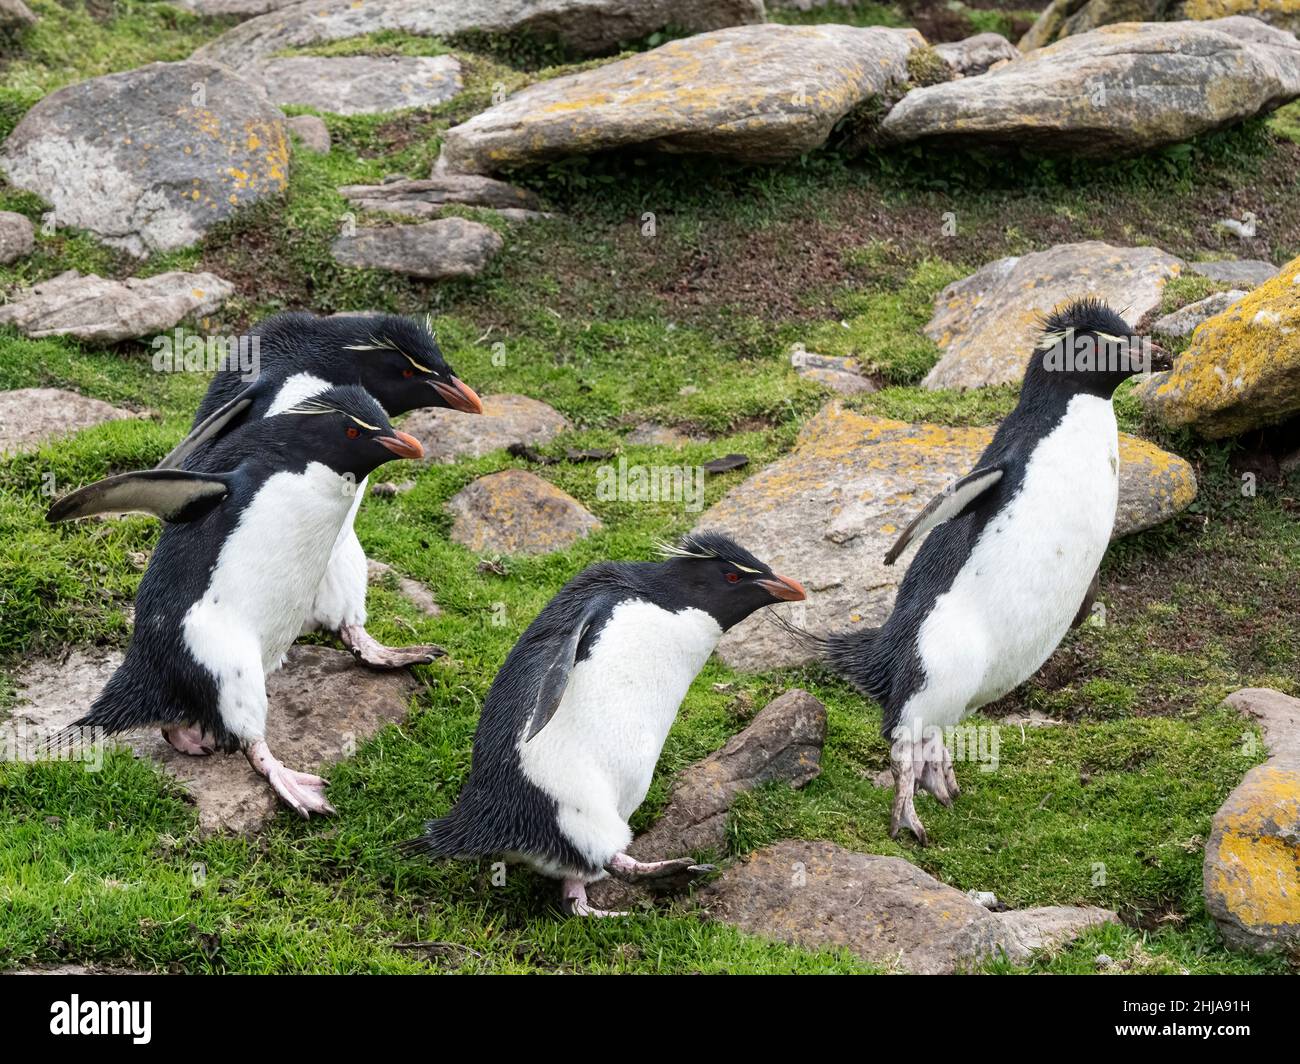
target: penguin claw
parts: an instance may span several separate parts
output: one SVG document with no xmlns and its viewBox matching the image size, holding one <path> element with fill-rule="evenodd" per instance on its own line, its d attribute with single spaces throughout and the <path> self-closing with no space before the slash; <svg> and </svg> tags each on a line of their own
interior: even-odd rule
<svg viewBox="0 0 1300 1064">
<path fill-rule="evenodd" d="M 911 795 L 901 796 L 896 792 L 891 818 L 890 839 L 896 839 L 903 827 L 908 828 L 916 838 L 920 846 L 924 847 L 928 846 L 928 837 L 927 832 L 916 813 Z"/>
<path fill-rule="evenodd" d="M 391 670 L 429 663 L 446 654 L 445 648 L 432 644 L 395 648 L 385 646 L 376 640 L 360 625 L 343 625 L 339 630 L 340 639 L 358 662 L 370 668 L 378 670 Z"/>
<path fill-rule="evenodd" d="M 608 917 L 624 917 L 630 915 L 627 911 L 614 911 L 598 909 L 588 904 L 585 881 L 578 879 L 566 879 L 562 887 L 562 903 L 565 910 L 569 915 L 581 917 L 603 918 Z"/>
<path fill-rule="evenodd" d="M 326 798 L 324 793 L 328 781 L 314 774 L 299 772 L 288 768 L 271 754 L 264 740 L 258 739 L 247 745 L 245 751 L 246 756 L 255 770 L 264 776 L 275 791 L 286 803 L 303 817 L 308 818 L 312 813 L 331 814 L 337 812 Z"/>
<path fill-rule="evenodd" d="M 716 871 L 716 866 L 709 864 L 696 864 L 690 857 L 652 862 L 640 862 L 626 854 L 618 853 L 605 868 L 613 877 L 623 882 L 661 889 L 680 889 L 701 877 Z"/>
</svg>

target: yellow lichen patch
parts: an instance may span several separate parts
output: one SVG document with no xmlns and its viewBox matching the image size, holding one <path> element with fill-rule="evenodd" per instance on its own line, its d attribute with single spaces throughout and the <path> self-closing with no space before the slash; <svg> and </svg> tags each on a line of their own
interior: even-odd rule
<svg viewBox="0 0 1300 1064">
<path fill-rule="evenodd" d="M 1232 435 L 1278 420 L 1300 410 L 1300 283 L 1300 257 L 1285 265 L 1279 274 L 1197 328 L 1186 352 L 1178 358 L 1172 371 L 1155 377 L 1138 391 L 1140 395 L 1168 425 L 1190 425 L 1211 439 Z"/>
<path fill-rule="evenodd" d="M 1207 856 L 1205 883 L 1207 897 L 1221 902 L 1228 912 L 1244 926 L 1258 933 L 1300 928 L 1300 847 L 1295 838 L 1300 819 L 1300 771 L 1266 764 L 1251 771 L 1220 812 L 1214 828 L 1219 841 L 1216 853 Z"/>
</svg>

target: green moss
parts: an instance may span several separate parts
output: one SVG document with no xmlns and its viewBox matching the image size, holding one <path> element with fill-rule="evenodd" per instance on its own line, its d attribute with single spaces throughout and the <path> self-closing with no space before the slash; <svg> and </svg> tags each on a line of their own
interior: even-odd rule
<svg viewBox="0 0 1300 1064">
<path fill-rule="evenodd" d="M 912 50 L 907 57 L 907 67 L 911 84 L 916 87 L 923 87 L 943 83 L 953 79 L 953 71 L 946 61 L 933 47 L 926 46 Z"/>
</svg>

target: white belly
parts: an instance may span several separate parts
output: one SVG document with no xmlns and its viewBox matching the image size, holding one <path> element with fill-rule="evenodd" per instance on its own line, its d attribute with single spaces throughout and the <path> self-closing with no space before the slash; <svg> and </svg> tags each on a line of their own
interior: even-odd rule
<svg viewBox="0 0 1300 1064">
<path fill-rule="evenodd" d="M 692 608 L 674 614 L 646 602 L 630 601 L 618 605 L 593 645 L 589 657 L 573 668 L 564 696 L 550 723 L 529 742 L 519 741 L 520 762 L 528 779 L 558 800 L 560 830 L 599 866 L 631 841 L 627 820 L 643 801 L 668 732 L 687 690 L 721 637 L 721 629 L 710 615 Z"/>
<path fill-rule="evenodd" d="M 1039 444 L 1030 460 L 1020 492 L 985 528 L 968 561 L 947 593 L 941 595 L 919 630 L 919 651 L 928 682 L 903 711 L 904 720 L 923 718 L 924 725 L 947 725 L 1015 688 L 1039 669 L 1067 633 L 1105 552 L 1113 527 L 1118 497 L 1118 432 L 1110 401 L 1091 396 L 1075 396 L 1057 428 Z"/>
<path fill-rule="evenodd" d="M 221 652 L 209 645 L 213 634 L 224 627 L 254 641 L 265 673 L 275 670 L 301 630 L 328 562 L 332 548 L 352 507 L 354 486 L 321 463 L 310 463 L 303 473 L 280 472 L 269 478 L 242 514 L 239 523 L 223 545 L 204 596 L 187 612 L 185 626 L 194 652 L 201 660 Z"/>
</svg>

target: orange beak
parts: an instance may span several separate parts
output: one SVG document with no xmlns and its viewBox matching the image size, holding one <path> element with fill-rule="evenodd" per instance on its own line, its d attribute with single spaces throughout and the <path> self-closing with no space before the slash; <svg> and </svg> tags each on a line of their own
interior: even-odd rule
<svg viewBox="0 0 1300 1064">
<path fill-rule="evenodd" d="M 417 460 L 423 458 L 424 452 L 421 444 L 415 437 L 395 429 L 393 436 L 378 437 L 378 442 L 400 458 Z"/>
<path fill-rule="evenodd" d="M 459 379 L 453 376 L 450 383 L 438 382 L 433 382 L 433 386 L 443 400 L 453 409 L 469 413 L 479 414 L 483 412 L 482 401 L 475 391 Z"/>
<path fill-rule="evenodd" d="M 803 586 L 797 581 L 774 573 L 773 577 L 757 581 L 758 585 L 762 587 L 777 599 L 792 601 L 801 601 L 806 599 L 806 592 Z"/>
</svg>

